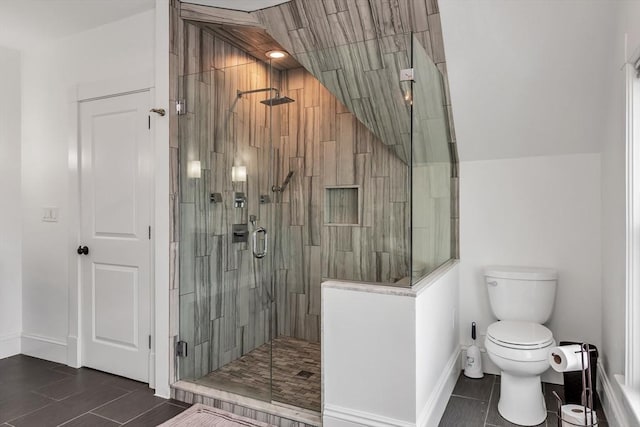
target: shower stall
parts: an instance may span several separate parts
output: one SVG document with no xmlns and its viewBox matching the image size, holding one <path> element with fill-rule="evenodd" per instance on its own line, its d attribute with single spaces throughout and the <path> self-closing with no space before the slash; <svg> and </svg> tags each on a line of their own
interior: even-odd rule
<svg viewBox="0 0 640 427">
<path fill-rule="evenodd" d="M 175 215 L 178 219 L 174 236 L 178 247 L 179 317 L 176 368 L 177 379 L 257 399 L 321 411 L 321 282 L 330 279 L 410 287 L 454 255 L 455 241 L 452 206 L 455 202 L 455 158 L 452 154 L 443 77 L 414 34 L 396 35 L 392 52 L 386 40 L 377 39 L 296 53 L 286 67 L 274 60 L 258 59 L 206 28 L 201 30 L 200 55 L 208 59 L 203 71 L 182 76 L 176 84 L 179 107 Z M 379 63 L 357 56 L 378 48 Z M 401 79 L 399 69 L 414 69 L 414 78 Z"/>
</svg>

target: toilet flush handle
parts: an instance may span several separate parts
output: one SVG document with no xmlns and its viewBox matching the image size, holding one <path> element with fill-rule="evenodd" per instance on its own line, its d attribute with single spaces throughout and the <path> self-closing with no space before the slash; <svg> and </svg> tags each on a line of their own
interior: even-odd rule
<svg viewBox="0 0 640 427">
<path fill-rule="evenodd" d="M 491 286 L 497 286 L 498 284 L 498 282 L 496 281 L 488 281 L 487 284 Z"/>
</svg>

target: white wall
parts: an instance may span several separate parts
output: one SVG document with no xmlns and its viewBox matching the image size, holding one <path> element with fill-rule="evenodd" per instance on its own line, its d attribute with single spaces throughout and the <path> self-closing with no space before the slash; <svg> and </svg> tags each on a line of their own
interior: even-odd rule
<svg viewBox="0 0 640 427">
<path fill-rule="evenodd" d="M 416 410 L 418 426 L 436 426 L 444 413 L 450 395 L 453 390 L 459 374 L 459 336 L 458 313 L 459 265 L 455 265 L 417 294 L 416 305 Z"/>
<path fill-rule="evenodd" d="M 490 265 L 516 265 L 550 267 L 558 270 L 559 276 L 555 309 L 548 325 L 557 341 L 566 340 L 586 341 L 600 347 L 601 335 L 600 283 L 601 279 L 601 225 L 600 154 L 579 154 L 573 155 L 465 162 L 460 164 L 460 233 L 461 237 L 460 302 L 461 342 L 471 344 L 470 327 L 472 321 L 477 322 L 480 334 L 485 335 L 487 326 L 495 320 L 490 310 L 487 291 L 483 281 L 483 267 Z M 499 373 L 484 357 L 484 371 Z M 550 372 L 545 379 L 560 382 L 561 376 Z"/>
<path fill-rule="evenodd" d="M 428 426 L 437 425 L 443 413 L 459 372 L 459 351 L 457 318 L 458 266 L 453 262 L 441 267 L 435 274 L 415 286 L 414 290 L 343 282 L 324 282 L 323 287 L 322 328 L 323 380 L 324 405 L 323 410 L 323 424 L 328 427 L 349 426 Z"/>
<path fill-rule="evenodd" d="M 0 358 L 19 353 L 21 348 L 19 338 L 22 327 L 21 274 L 21 225 L 20 194 L 20 119 L 21 115 L 20 82 L 20 52 L 0 47 L 0 123 L 0 181 L 2 185 L 2 207 L 0 211 Z"/>
<path fill-rule="evenodd" d="M 568 154 L 600 151 L 603 132 L 602 119 L 607 110 L 604 100 L 608 93 L 608 86 L 603 84 L 608 74 L 607 60 L 612 49 L 610 33 L 615 20 L 615 2 L 604 0 L 587 1 L 579 0 L 540 1 L 536 0 L 440 0 L 439 3 L 459 156 L 462 161 Z"/>
<path fill-rule="evenodd" d="M 411 296 L 401 296 L 323 287 L 322 322 L 323 338 L 322 342 L 324 391 L 324 425 L 331 427 L 335 425 L 333 420 L 360 413 L 362 419 L 385 418 L 407 423 L 415 422 L 415 362 L 416 358 L 415 327 L 415 298 Z"/>
<path fill-rule="evenodd" d="M 23 352 L 65 363 L 69 318 L 68 290 L 70 285 L 69 264 L 76 257 L 75 248 L 78 242 L 69 240 L 70 230 L 75 230 L 79 224 L 69 222 L 70 213 L 68 207 L 70 199 L 69 176 L 69 122 L 69 90 L 77 84 L 110 80 L 141 73 L 152 74 L 154 65 L 154 11 L 149 11 L 23 52 L 22 104 L 22 185 L 23 247 L 22 251 L 23 291 Z M 45 206 L 59 207 L 59 223 L 41 222 L 41 209 Z"/>
</svg>

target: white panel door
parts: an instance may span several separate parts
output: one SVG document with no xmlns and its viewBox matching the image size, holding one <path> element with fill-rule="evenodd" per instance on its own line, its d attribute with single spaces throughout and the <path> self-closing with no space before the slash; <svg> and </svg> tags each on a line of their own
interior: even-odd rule
<svg viewBox="0 0 640 427">
<path fill-rule="evenodd" d="M 85 366 L 145 382 L 149 381 L 150 289 L 150 261 L 151 257 L 150 230 L 152 181 L 151 176 L 151 138 L 148 126 L 149 92 L 145 91 L 84 102 L 80 106 L 81 174 L 81 246 L 88 246 L 88 254 L 81 254 L 82 308 L 82 359 Z"/>
</svg>

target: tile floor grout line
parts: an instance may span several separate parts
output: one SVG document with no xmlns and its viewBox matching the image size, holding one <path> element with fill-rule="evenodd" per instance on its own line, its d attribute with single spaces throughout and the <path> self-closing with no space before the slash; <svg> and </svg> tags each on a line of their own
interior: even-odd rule
<svg viewBox="0 0 640 427">
<path fill-rule="evenodd" d="M 128 392 L 99 406 L 89 410 L 73 418 L 68 420 L 61 424 L 58 424 L 58 426 L 61 426 L 70 422 L 82 416 L 87 414 L 96 409 L 100 408 L 113 402 L 132 393 L 133 392 L 129 391 Z M 79 393 L 72 395 L 74 396 L 78 395 L 83 392 L 79 392 Z M 104 383 L 102 383 L 98 385 L 104 385 Z M 93 414 L 96 415 L 98 414 Z"/>
<path fill-rule="evenodd" d="M 48 396 L 42 393 L 35 390 L 29 390 L 29 392 L 39 396 L 44 397 L 55 402 L 60 402 L 74 395 L 74 394 L 69 395 L 62 399 L 57 399 L 50 396 Z"/>
<path fill-rule="evenodd" d="M 166 402 L 162 402 L 157 405 L 138 415 L 130 419 L 121 425 L 123 425 L 127 424 L 137 419 L 151 411 L 163 405 L 168 402 L 164 401 Z M 172 406 L 176 406 L 177 408 L 177 404 Z"/>
<path fill-rule="evenodd" d="M 116 423 L 120 425 L 123 425 L 124 423 L 107 417 L 96 413 L 94 413 L 91 411 L 90 411 L 85 414 L 90 414 Z"/>
<path fill-rule="evenodd" d="M 24 414 L 23 414 L 4 422 L 10 425 L 12 425 L 8 423 L 11 421 L 14 421 L 18 419 L 32 414 L 40 410 L 52 405 L 56 403 L 54 400 L 54 402 L 48 403 L 48 404 L 41 407 L 33 410 Z"/>
<path fill-rule="evenodd" d="M 105 406 L 127 396 L 128 396 L 134 392 L 131 391 L 127 391 L 127 393 L 126 393 L 105 403 L 93 408 L 88 410 L 87 412 L 90 412 L 103 407 L 104 406 Z M 101 384 L 99 385 L 103 385 L 105 384 Z"/>
<path fill-rule="evenodd" d="M 89 413 L 88 411 L 87 411 L 75 417 L 65 421 L 62 423 L 57 425 L 56 427 L 60 427 L 65 425 L 85 415 Z"/>
<path fill-rule="evenodd" d="M 486 427 L 489 413 L 491 406 L 492 399 L 495 387 L 496 387 L 496 378 L 494 375 L 494 379 L 492 384 L 491 391 L 489 394 L 489 399 L 487 403 L 487 406 L 483 425 Z"/>
<path fill-rule="evenodd" d="M 457 394 L 453 394 L 449 396 L 452 397 L 456 397 L 470 400 L 481 401 L 487 401 L 488 403 L 488 400 L 475 398 L 475 397 L 466 396 Z"/>
</svg>

